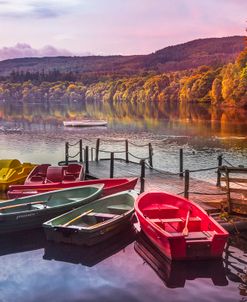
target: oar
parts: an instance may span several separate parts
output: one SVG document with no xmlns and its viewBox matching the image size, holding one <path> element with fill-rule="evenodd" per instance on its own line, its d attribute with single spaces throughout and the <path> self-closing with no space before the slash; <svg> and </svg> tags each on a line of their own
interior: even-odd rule
<svg viewBox="0 0 247 302">
<path fill-rule="evenodd" d="M 3 210 L 12 208 L 24 206 L 28 205 L 41 204 L 48 202 L 46 201 L 37 201 L 35 202 L 23 203 L 19 204 L 6 206 L 0 207 L 0 210 Z"/>
<path fill-rule="evenodd" d="M 188 227 L 189 218 L 190 214 L 190 210 L 189 210 L 186 217 L 185 226 L 182 232 L 182 233 L 184 236 L 188 236 L 189 232 Z"/>
<path fill-rule="evenodd" d="M 65 227 L 68 226 L 68 225 L 82 217 L 88 214 L 94 210 L 92 209 L 91 209 L 87 211 L 74 218 L 61 226 Z"/>
</svg>

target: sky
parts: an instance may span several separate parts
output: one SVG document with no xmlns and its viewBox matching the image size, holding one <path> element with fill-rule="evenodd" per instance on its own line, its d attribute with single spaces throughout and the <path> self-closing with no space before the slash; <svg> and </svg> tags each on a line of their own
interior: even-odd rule
<svg viewBox="0 0 247 302">
<path fill-rule="evenodd" d="M 245 35 L 247 4 L 247 0 L 0 0 L 0 60 L 17 57 L 34 56 L 82 55 L 147 54 L 162 48 L 200 38 L 239 35 Z"/>
</svg>

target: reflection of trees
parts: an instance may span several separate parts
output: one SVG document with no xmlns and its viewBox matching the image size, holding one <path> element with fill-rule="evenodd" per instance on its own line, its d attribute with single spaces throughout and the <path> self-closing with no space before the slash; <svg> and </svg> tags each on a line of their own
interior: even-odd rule
<svg viewBox="0 0 247 302">
<path fill-rule="evenodd" d="M 22 104 L 4 103 L 0 103 L 0 118 L 5 121 L 22 121 L 40 123 L 60 123 L 65 119 L 79 119 L 88 118 L 107 119 L 108 122 L 115 121 L 125 124 L 132 122 L 145 124 L 151 127 L 161 125 L 166 121 L 174 122 L 178 122 L 182 125 L 195 125 L 202 130 L 208 131 L 209 129 L 222 135 L 227 135 L 231 133 L 244 133 L 244 129 L 246 122 L 246 111 L 232 108 L 224 109 L 213 108 L 205 104 L 168 103 L 162 102 L 151 102 L 147 103 L 133 102 L 102 102 L 88 101 L 86 102 L 75 102 L 61 103 L 57 102 L 41 104 L 30 104 L 26 103 Z"/>
</svg>

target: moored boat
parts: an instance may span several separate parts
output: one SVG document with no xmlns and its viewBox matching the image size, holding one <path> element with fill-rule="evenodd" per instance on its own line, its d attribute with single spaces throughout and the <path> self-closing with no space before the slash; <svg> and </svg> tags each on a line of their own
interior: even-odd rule
<svg viewBox="0 0 247 302">
<path fill-rule="evenodd" d="M 14 185 L 10 187 L 7 193 L 8 198 L 15 198 L 33 195 L 44 192 L 46 192 L 66 188 L 81 186 L 99 184 L 104 184 L 103 192 L 102 195 L 105 196 L 117 193 L 121 191 L 130 190 L 135 188 L 138 178 L 110 178 L 108 179 L 97 179 L 78 181 L 69 182 L 55 183 L 35 184 L 25 185 Z"/>
<path fill-rule="evenodd" d="M 63 121 L 63 125 L 67 127 L 98 127 L 107 126 L 107 121 L 101 120 L 73 120 L 69 121 Z"/>
<path fill-rule="evenodd" d="M 137 199 L 135 205 L 136 214 L 142 230 L 159 250 L 168 258 L 174 260 L 186 260 L 218 258 L 222 257 L 223 250 L 228 237 L 228 232 L 222 227 L 199 206 L 193 202 L 182 197 L 162 192 L 148 192 L 140 195 Z"/>
<path fill-rule="evenodd" d="M 78 208 L 46 222 L 43 225 L 48 240 L 59 242 L 70 243 L 80 245 L 86 245 L 90 246 L 96 244 L 105 240 L 120 232 L 125 228 L 131 224 L 131 217 L 134 212 L 134 202 L 137 196 L 136 191 L 125 191 L 96 200 L 87 205 Z"/>
<path fill-rule="evenodd" d="M 82 205 L 90 202 L 99 197 L 103 189 L 103 185 L 95 185 L 93 186 L 86 186 L 59 190 L 47 193 L 43 193 L 32 196 L 9 200 L 0 203 L 0 234 L 5 233 L 41 227 L 43 222 Z"/>
<path fill-rule="evenodd" d="M 78 181 L 84 179 L 84 169 L 82 164 L 76 163 L 75 163 L 63 166 L 53 166 L 49 164 L 42 164 L 35 167 L 30 173 L 27 177 L 25 181 L 25 185 L 33 184 L 37 185 L 39 184 L 58 183 L 62 183 Z"/>
<path fill-rule="evenodd" d="M 1 160 L 0 161 L 0 190 L 2 191 L 6 191 L 11 184 L 23 184 L 25 180 L 30 172 L 36 165 L 31 163 L 27 163 L 27 162 L 22 163 L 17 159 L 3 159 Z"/>
</svg>

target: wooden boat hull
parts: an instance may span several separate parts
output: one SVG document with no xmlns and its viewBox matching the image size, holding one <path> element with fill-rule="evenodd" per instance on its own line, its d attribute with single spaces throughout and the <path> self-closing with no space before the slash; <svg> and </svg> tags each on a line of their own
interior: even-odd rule
<svg viewBox="0 0 247 302">
<path fill-rule="evenodd" d="M 35 185 L 15 185 L 10 187 L 7 193 L 9 199 L 14 198 L 29 196 L 44 192 L 52 191 L 60 189 L 74 187 L 87 185 L 104 184 L 103 192 L 103 196 L 107 196 L 123 191 L 130 190 L 134 189 L 137 182 L 139 178 L 115 178 L 111 179 L 98 179 L 81 181 L 64 183 L 58 183 Z"/>
<path fill-rule="evenodd" d="M 130 227 L 131 222 L 131 218 L 134 212 L 134 201 L 138 194 L 134 191 L 126 191 L 96 200 L 88 205 L 83 206 L 44 223 L 43 225 L 48 240 L 79 245 L 85 245 L 89 246 L 97 244 L 119 233 L 125 229 Z M 93 210 L 93 213 L 89 213 L 83 217 L 87 224 L 85 227 L 83 221 L 80 221 L 75 224 L 67 226 L 63 225 L 69 221 L 90 210 Z M 115 214 L 120 212 L 123 214 Z M 112 213 L 108 212 L 112 210 Z"/>
<path fill-rule="evenodd" d="M 172 260 L 191 260 L 200 259 L 221 258 L 228 235 L 226 231 L 200 207 L 193 202 L 179 196 L 174 195 L 162 192 L 148 192 L 140 195 L 135 204 L 135 210 L 142 230 L 157 248 L 167 257 Z M 188 235 L 183 234 L 186 222 L 186 214 L 190 211 L 190 216 L 188 220 Z"/>
<path fill-rule="evenodd" d="M 94 186 L 87 186 L 69 189 L 65 189 L 47 193 L 38 194 L 34 196 L 10 200 L 1 203 L 0 210 L 0 234 L 36 228 L 41 227 L 43 222 L 82 205 L 90 202 L 99 197 L 103 189 L 103 185 L 96 185 Z"/>
<path fill-rule="evenodd" d="M 8 189 L 10 185 L 15 184 L 23 184 L 28 175 L 33 169 L 36 165 L 35 164 L 27 163 L 23 163 L 21 164 L 19 160 L 15 159 L 6 159 L 4 160 L 0 160 L 0 191 L 4 192 Z"/>
</svg>

